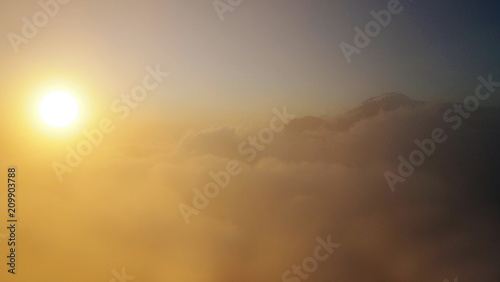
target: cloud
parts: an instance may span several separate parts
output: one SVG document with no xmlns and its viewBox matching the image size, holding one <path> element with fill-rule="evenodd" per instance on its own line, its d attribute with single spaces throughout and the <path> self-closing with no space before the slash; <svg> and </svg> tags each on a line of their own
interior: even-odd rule
<svg viewBox="0 0 500 282">
<path fill-rule="evenodd" d="M 498 132 L 499 110 L 485 109 L 475 114 L 460 131 L 450 133 L 450 141 L 438 148 L 438 152 L 393 194 L 388 188 L 382 173 L 397 166 L 397 155 L 411 152 L 414 138 L 427 138 L 434 127 L 441 127 L 444 104 L 434 103 L 412 108 L 400 108 L 356 121 L 348 127 L 337 128 L 335 119 L 308 118 L 295 121 L 260 153 L 255 161 L 247 163 L 237 151 L 238 144 L 260 127 L 250 130 L 228 127 L 211 127 L 201 130 L 185 129 L 178 139 L 162 142 L 166 126 L 159 122 L 150 124 L 151 131 L 142 131 L 141 136 L 122 138 L 127 133 L 121 133 L 98 149 L 59 187 L 52 174 L 38 175 L 36 179 L 29 179 L 26 174 L 37 169 L 35 165 L 23 174 L 23 237 L 26 277 L 52 277 L 64 259 L 59 276 L 69 281 L 110 280 L 111 270 L 126 267 L 128 274 L 137 276 L 136 281 L 280 281 L 282 273 L 308 256 L 317 244 L 316 238 L 331 235 L 332 240 L 343 245 L 311 276 L 310 281 L 441 281 L 446 277 L 458 276 L 465 281 L 492 281 L 499 278 L 499 255 L 493 251 L 498 245 L 498 191 L 493 188 L 497 180 L 495 168 L 499 165 Z M 192 199 L 192 189 L 210 181 L 208 172 L 222 170 L 229 159 L 238 159 L 244 169 L 188 226 L 184 222 L 177 206 Z M 48 254 L 47 260 L 34 259 Z"/>
</svg>

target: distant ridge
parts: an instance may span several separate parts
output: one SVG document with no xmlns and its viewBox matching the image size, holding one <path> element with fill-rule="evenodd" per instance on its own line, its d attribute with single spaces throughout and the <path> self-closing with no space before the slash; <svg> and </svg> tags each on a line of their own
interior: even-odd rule
<svg viewBox="0 0 500 282">
<path fill-rule="evenodd" d="M 390 112 L 401 108 L 408 109 L 413 109 L 418 106 L 424 104 L 425 102 L 414 100 L 401 93 L 384 93 L 382 95 L 368 99 L 363 102 L 359 105 L 347 111 L 339 117 L 340 120 L 352 122 L 358 121 L 372 117 L 382 112 Z"/>
<path fill-rule="evenodd" d="M 386 113 L 400 109 L 413 109 L 420 105 L 425 104 L 425 102 L 414 100 L 401 93 L 393 93 L 385 93 L 381 95 L 367 99 L 357 106 L 344 112 L 332 120 L 329 121 L 321 118 L 309 116 L 296 119 L 291 122 L 288 127 L 289 131 L 295 132 L 312 131 L 321 129 L 341 131 L 349 128 L 358 122 L 375 116 L 381 113 Z"/>
</svg>

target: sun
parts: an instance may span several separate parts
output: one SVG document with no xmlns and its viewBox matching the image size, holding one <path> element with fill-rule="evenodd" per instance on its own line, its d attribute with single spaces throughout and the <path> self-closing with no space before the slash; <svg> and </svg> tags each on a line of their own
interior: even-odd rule
<svg viewBox="0 0 500 282">
<path fill-rule="evenodd" d="M 69 93 L 65 91 L 52 91 L 44 96 L 41 100 L 39 106 L 39 114 L 41 118 L 44 122 L 50 126 L 57 128 L 61 128 L 66 127 L 72 124 L 77 119 L 79 112 L 79 107 L 78 102 L 74 96 Z"/>
</svg>

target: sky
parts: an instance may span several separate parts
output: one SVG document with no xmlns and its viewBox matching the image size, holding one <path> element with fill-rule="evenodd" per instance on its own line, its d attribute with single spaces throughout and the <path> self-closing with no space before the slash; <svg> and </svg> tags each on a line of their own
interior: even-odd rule
<svg viewBox="0 0 500 282">
<path fill-rule="evenodd" d="M 347 59 L 340 44 L 355 45 L 355 27 L 363 28 L 374 19 L 371 13 L 389 9 L 391 1 L 335 0 L 243 1 L 221 15 L 212 1 L 159 0 L 121 1 L 43 1 L 1 2 L 0 87 L 0 169 L 16 166 L 18 186 L 17 275 L 8 274 L 4 260 L 9 250 L 6 243 L 5 212 L 8 194 L 0 188 L 0 281 L 152 281 L 227 282 L 374 281 L 395 282 L 434 281 L 498 281 L 500 256 L 498 230 L 500 196 L 496 189 L 499 160 L 500 99 L 492 87 L 490 98 L 481 99 L 480 108 L 457 113 L 458 104 L 474 95 L 480 76 L 500 80 L 500 20 L 497 14 L 500 3 L 493 1 L 400 1 L 401 12 L 391 15 L 391 20 L 369 44 Z M 69 92 L 81 107 L 75 122 L 66 128 L 52 128 L 39 116 L 40 99 L 55 89 Z M 36 31 L 27 31 L 26 23 L 44 11 L 39 3 L 51 3 L 53 16 Z M 421 149 L 424 161 L 406 178 L 402 158 L 411 159 Z M 311 269 L 309 257 L 319 264 L 304 277 L 295 268 Z M 387 180 L 388 171 L 400 179 L 395 186 Z M 13 43 L 13 36 L 23 36 L 22 43 Z M 317 258 L 318 245 L 323 258 Z"/>
<path fill-rule="evenodd" d="M 499 28 L 495 2 L 445 1 L 430 4 L 416 1 L 403 1 L 404 12 L 394 16 L 392 20 L 362 53 L 354 56 L 352 64 L 347 64 L 339 46 L 341 42 L 353 43 L 355 25 L 362 27 L 372 19 L 369 11 L 386 9 L 388 1 L 293 1 L 281 2 L 255 1 L 242 3 L 233 11 L 224 14 L 224 22 L 220 20 L 211 2 L 161 1 L 126 2 L 69 1 L 30 42 L 19 46 L 19 54 L 15 53 L 6 36 L 1 51 L 5 80 L 17 79 L 35 86 L 47 77 L 64 75 L 68 81 L 77 80 L 95 86 L 94 95 L 108 102 L 132 85 L 126 82 L 139 80 L 145 66 L 159 64 L 172 74 L 167 85 L 158 96 L 158 108 L 178 111 L 191 116 L 190 112 L 214 111 L 250 112 L 282 102 L 296 107 L 298 111 L 314 114 L 323 114 L 349 107 L 367 98 L 386 92 L 400 92 L 415 98 L 425 100 L 436 99 L 455 100 L 471 92 L 471 84 L 479 74 L 498 72 Z M 23 16 L 30 17 L 40 8 L 29 1 L 22 4 L 2 3 L 2 10 L 7 11 L 2 20 L 2 34 L 20 33 Z"/>
</svg>

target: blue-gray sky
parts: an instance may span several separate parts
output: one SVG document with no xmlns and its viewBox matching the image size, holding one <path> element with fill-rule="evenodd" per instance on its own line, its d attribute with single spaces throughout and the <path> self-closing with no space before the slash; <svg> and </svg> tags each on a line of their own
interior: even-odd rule
<svg viewBox="0 0 500 282">
<path fill-rule="evenodd" d="M 0 31 L 5 35 L 0 51 L 4 65 L 2 76 L 9 89 L 16 89 L 21 95 L 29 95 L 30 87 L 44 82 L 48 75 L 87 87 L 90 97 L 98 96 L 106 104 L 134 85 L 142 77 L 145 66 L 159 64 L 171 73 L 169 85 L 162 89 L 156 104 L 162 111 L 195 115 L 199 112 L 255 112 L 281 104 L 287 104 L 305 113 L 328 114 L 356 104 L 365 99 L 386 92 L 402 92 L 416 99 L 428 100 L 433 99 L 456 100 L 474 91 L 477 75 L 496 74 L 500 70 L 497 50 L 500 45 L 497 3 L 493 1 L 441 1 L 434 3 L 419 1 L 400 1 L 405 11 L 393 17 L 391 23 L 359 54 L 353 56 L 353 62 L 348 65 L 338 44 L 344 41 L 352 44 L 355 26 L 362 27 L 372 19 L 369 11 L 385 9 L 390 1 L 350 1 L 346 0 L 326 1 L 244 1 L 232 11 L 224 14 L 224 21 L 220 20 L 211 1 L 165 1 L 150 0 L 141 2 L 123 1 L 71 1 L 60 9 L 59 13 L 28 43 L 19 46 L 19 53 L 15 54 L 7 36 L 11 31 L 21 35 L 22 17 L 31 18 L 40 8 L 35 0 L 21 4 L 6 2 L 0 5 L 4 12 Z M 13 81 L 22 84 L 26 89 L 21 90 Z"/>
</svg>

